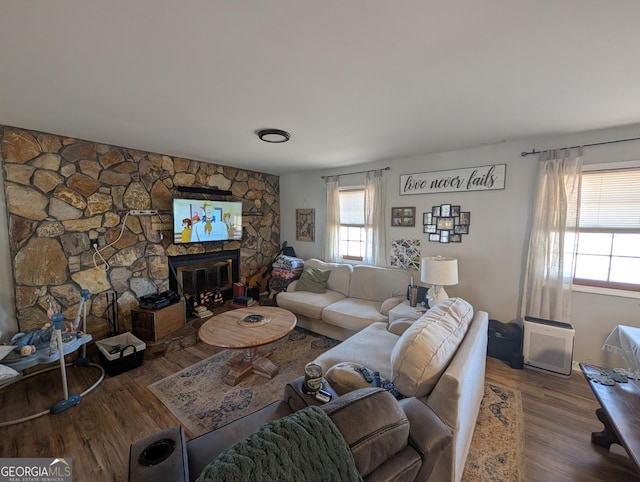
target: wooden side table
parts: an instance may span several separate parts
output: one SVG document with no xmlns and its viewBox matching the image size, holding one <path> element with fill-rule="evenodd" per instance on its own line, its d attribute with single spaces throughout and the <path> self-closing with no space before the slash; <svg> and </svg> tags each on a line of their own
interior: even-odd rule
<svg viewBox="0 0 640 482">
<path fill-rule="evenodd" d="M 184 300 L 182 297 L 178 302 L 156 310 L 137 308 L 131 310 L 132 331 L 135 335 L 144 340 L 151 341 L 158 341 L 173 332 L 185 326 L 185 311 Z"/>
</svg>

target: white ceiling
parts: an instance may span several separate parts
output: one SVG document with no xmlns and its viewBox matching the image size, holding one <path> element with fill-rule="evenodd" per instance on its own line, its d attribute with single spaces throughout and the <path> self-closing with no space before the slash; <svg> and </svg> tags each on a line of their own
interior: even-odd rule
<svg viewBox="0 0 640 482">
<path fill-rule="evenodd" d="M 400 0 L 396 2 L 373 0 L 200 0 L 17 0 L 3 2 L 0 12 L 0 123 L 112 144 L 278 174 L 467 148 L 491 143 L 632 124 L 640 121 L 640 2 L 636 0 Z M 266 126 L 288 130 L 293 138 L 286 145 L 260 142 L 253 132 Z"/>
</svg>

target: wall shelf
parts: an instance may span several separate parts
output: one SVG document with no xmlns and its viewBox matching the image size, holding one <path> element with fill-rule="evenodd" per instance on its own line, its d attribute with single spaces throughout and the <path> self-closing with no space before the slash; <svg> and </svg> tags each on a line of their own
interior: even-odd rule
<svg viewBox="0 0 640 482">
<path fill-rule="evenodd" d="M 207 194 L 214 195 L 231 196 L 232 192 L 228 190 L 221 190 L 216 187 L 208 188 L 192 187 L 182 186 L 178 186 L 177 189 L 179 192 L 192 193 Z"/>
</svg>

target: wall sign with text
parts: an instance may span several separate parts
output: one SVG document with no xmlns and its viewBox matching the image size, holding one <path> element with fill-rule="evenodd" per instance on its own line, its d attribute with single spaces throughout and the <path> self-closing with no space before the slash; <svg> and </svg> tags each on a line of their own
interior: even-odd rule
<svg viewBox="0 0 640 482">
<path fill-rule="evenodd" d="M 477 191 L 505 189 L 506 164 L 497 164 L 495 165 L 422 173 L 400 175 L 400 195 Z"/>
</svg>

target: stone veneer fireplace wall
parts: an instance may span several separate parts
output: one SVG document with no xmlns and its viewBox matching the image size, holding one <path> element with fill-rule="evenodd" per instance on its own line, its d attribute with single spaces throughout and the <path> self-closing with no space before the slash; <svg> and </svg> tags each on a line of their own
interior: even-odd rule
<svg viewBox="0 0 640 482">
<path fill-rule="evenodd" d="M 51 299 L 68 320 L 74 320 L 78 309 L 81 289 L 88 289 L 91 294 L 88 306 L 88 331 L 97 339 L 105 337 L 109 331 L 107 293 L 117 293 L 118 318 L 121 331 L 130 329 L 130 310 L 138 306 L 137 297 L 167 290 L 169 286 L 169 257 L 184 255 L 204 255 L 225 250 L 240 250 L 239 275 L 241 282 L 270 262 L 280 247 L 280 208 L 278 176 L 196 161 L 0 125 L 2 162 L 8 219 L 9 244 L 12 258 L 18 328 L 23 332 L 42 327 L 48 320 L 46 312 Z M 215 187 L 233 192 L 226 200 L 243 200 L 243 237 L 241 241 L 219 242 L 178 245 L 172 244 L 171 204 L 179 186 L 210 188 Z M 161 214 L 153 216 L 125 216 L 130 209 L 156 209 Z M 93 240 L 112 245 L 104 248 L 100 254 L 110 266 L 109 270 L 92 247 Z M 207 193 L 190 197 L 210 198 Z"/>
</svg>

